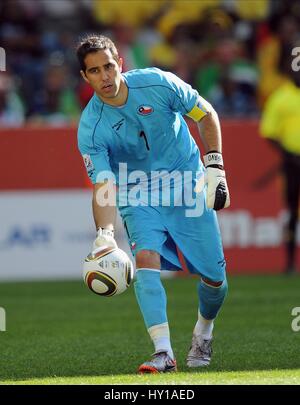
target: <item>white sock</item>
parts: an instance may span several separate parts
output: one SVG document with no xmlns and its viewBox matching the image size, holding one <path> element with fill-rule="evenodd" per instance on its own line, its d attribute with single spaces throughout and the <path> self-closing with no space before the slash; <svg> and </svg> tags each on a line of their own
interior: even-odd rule
<svg viewBox="0 0 300 405">
<path fill-rule="evenodd" d="M 202 316 L 198 311 L 198 320 L 195 326 L 194 330 L 194 334 L 197 336 L 199 336 L 199 335 L 204 339 L 206 340 L 211 339 L 214 325 L 214 320 L 206 320 L 206 319 L 202 317 Z"/>
<path fill-rule="evenodd" d="M 148 332 L 153 342 L 155 348 L 155 352 L 162 351 L 166 351 L 171 358 L 174 359 L 174 356 L 173 351 L 171 346 L 170 337 L 169 326 L 167 322 L 162 324 L 152 326 L 148 330 Z"/>
</svg>

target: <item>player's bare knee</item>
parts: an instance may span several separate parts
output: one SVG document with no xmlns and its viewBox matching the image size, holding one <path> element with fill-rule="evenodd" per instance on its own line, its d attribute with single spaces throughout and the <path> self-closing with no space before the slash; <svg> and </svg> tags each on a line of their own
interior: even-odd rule
<svg viewBox="0 0 300 405">
<path fill-rule="evenodd" d="M 142 268 L 159 269 L 160 269 L 160 256 L 157 252 L 149 250 L 140 250 L 136 255 L 136 266 L 137 270 Z"/>
<path fill-rule="evenodd" d="M 213 287 L 217 288 L 222 286 L 223 282 L 224 281 L 214 281 L 207 278 L 201 277 L 202 281 L 206 284 Z"/>
</svg>

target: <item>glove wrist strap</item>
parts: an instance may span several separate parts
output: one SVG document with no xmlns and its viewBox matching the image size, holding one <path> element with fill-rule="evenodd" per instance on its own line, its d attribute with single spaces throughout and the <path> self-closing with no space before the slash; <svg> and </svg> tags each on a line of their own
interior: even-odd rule
<svg viewBox="0 0 300 405">
<path fill-rule="evenodd" d="M 203 158 L 205 167 L 213 167 L 221 169 L 223 169 L 223 158 L 221 153 L 216 151 L 211 151 L 204 155 Z"/>
<path fill-rule="evenodd" d="M 97 229 L 97 236 L 110 236 L 114 238 L 114 230 L 104 228 L 100 227 L 98 228 Z"/>
</svg>

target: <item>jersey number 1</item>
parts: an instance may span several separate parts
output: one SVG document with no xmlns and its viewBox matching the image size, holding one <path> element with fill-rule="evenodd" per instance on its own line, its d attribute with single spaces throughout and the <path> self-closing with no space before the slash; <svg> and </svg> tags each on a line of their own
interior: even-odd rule
<svg viewBox="0 0 300 405">
<path fill-rule="evenodd" d="M 143 137 L 144 138 L 147 150 L 150 150 L 148 142 L 146 135 L 144 131 L 141 131 L 140 133 L 140 137 Z"/>
</svg>

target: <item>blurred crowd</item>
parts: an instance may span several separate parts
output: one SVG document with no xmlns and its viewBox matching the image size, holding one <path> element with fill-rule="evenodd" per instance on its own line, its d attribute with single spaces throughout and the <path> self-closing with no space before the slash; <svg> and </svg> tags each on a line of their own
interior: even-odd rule
<svg viewBox="0 0 300 405">
<path fill-rule="evenodd" d="M 85 106 L 92 94 L 91 88 L 80 78 L 75 52 L 77 40 L 86 33 L 102 33 L 112 38 L 125 62 L 125 70 L 155 66 L 172 71 L 195 87 L 201 95 L 211 102 L 221 117 L 239 118 L 257 117 L 269 95 L 286 80 L 285 63 L 293 45 L 300 36 L 300 0 L 156 0 L 148 1 L 128 0 L 0 0 L 0 46 L 6 51 L 6 72 L 0 72 L 0 126 L 18 126 L 28 123 L 32 125 L 46 124 L 54 126 L 76 124 L 81 110 Z"/>
</svg>

